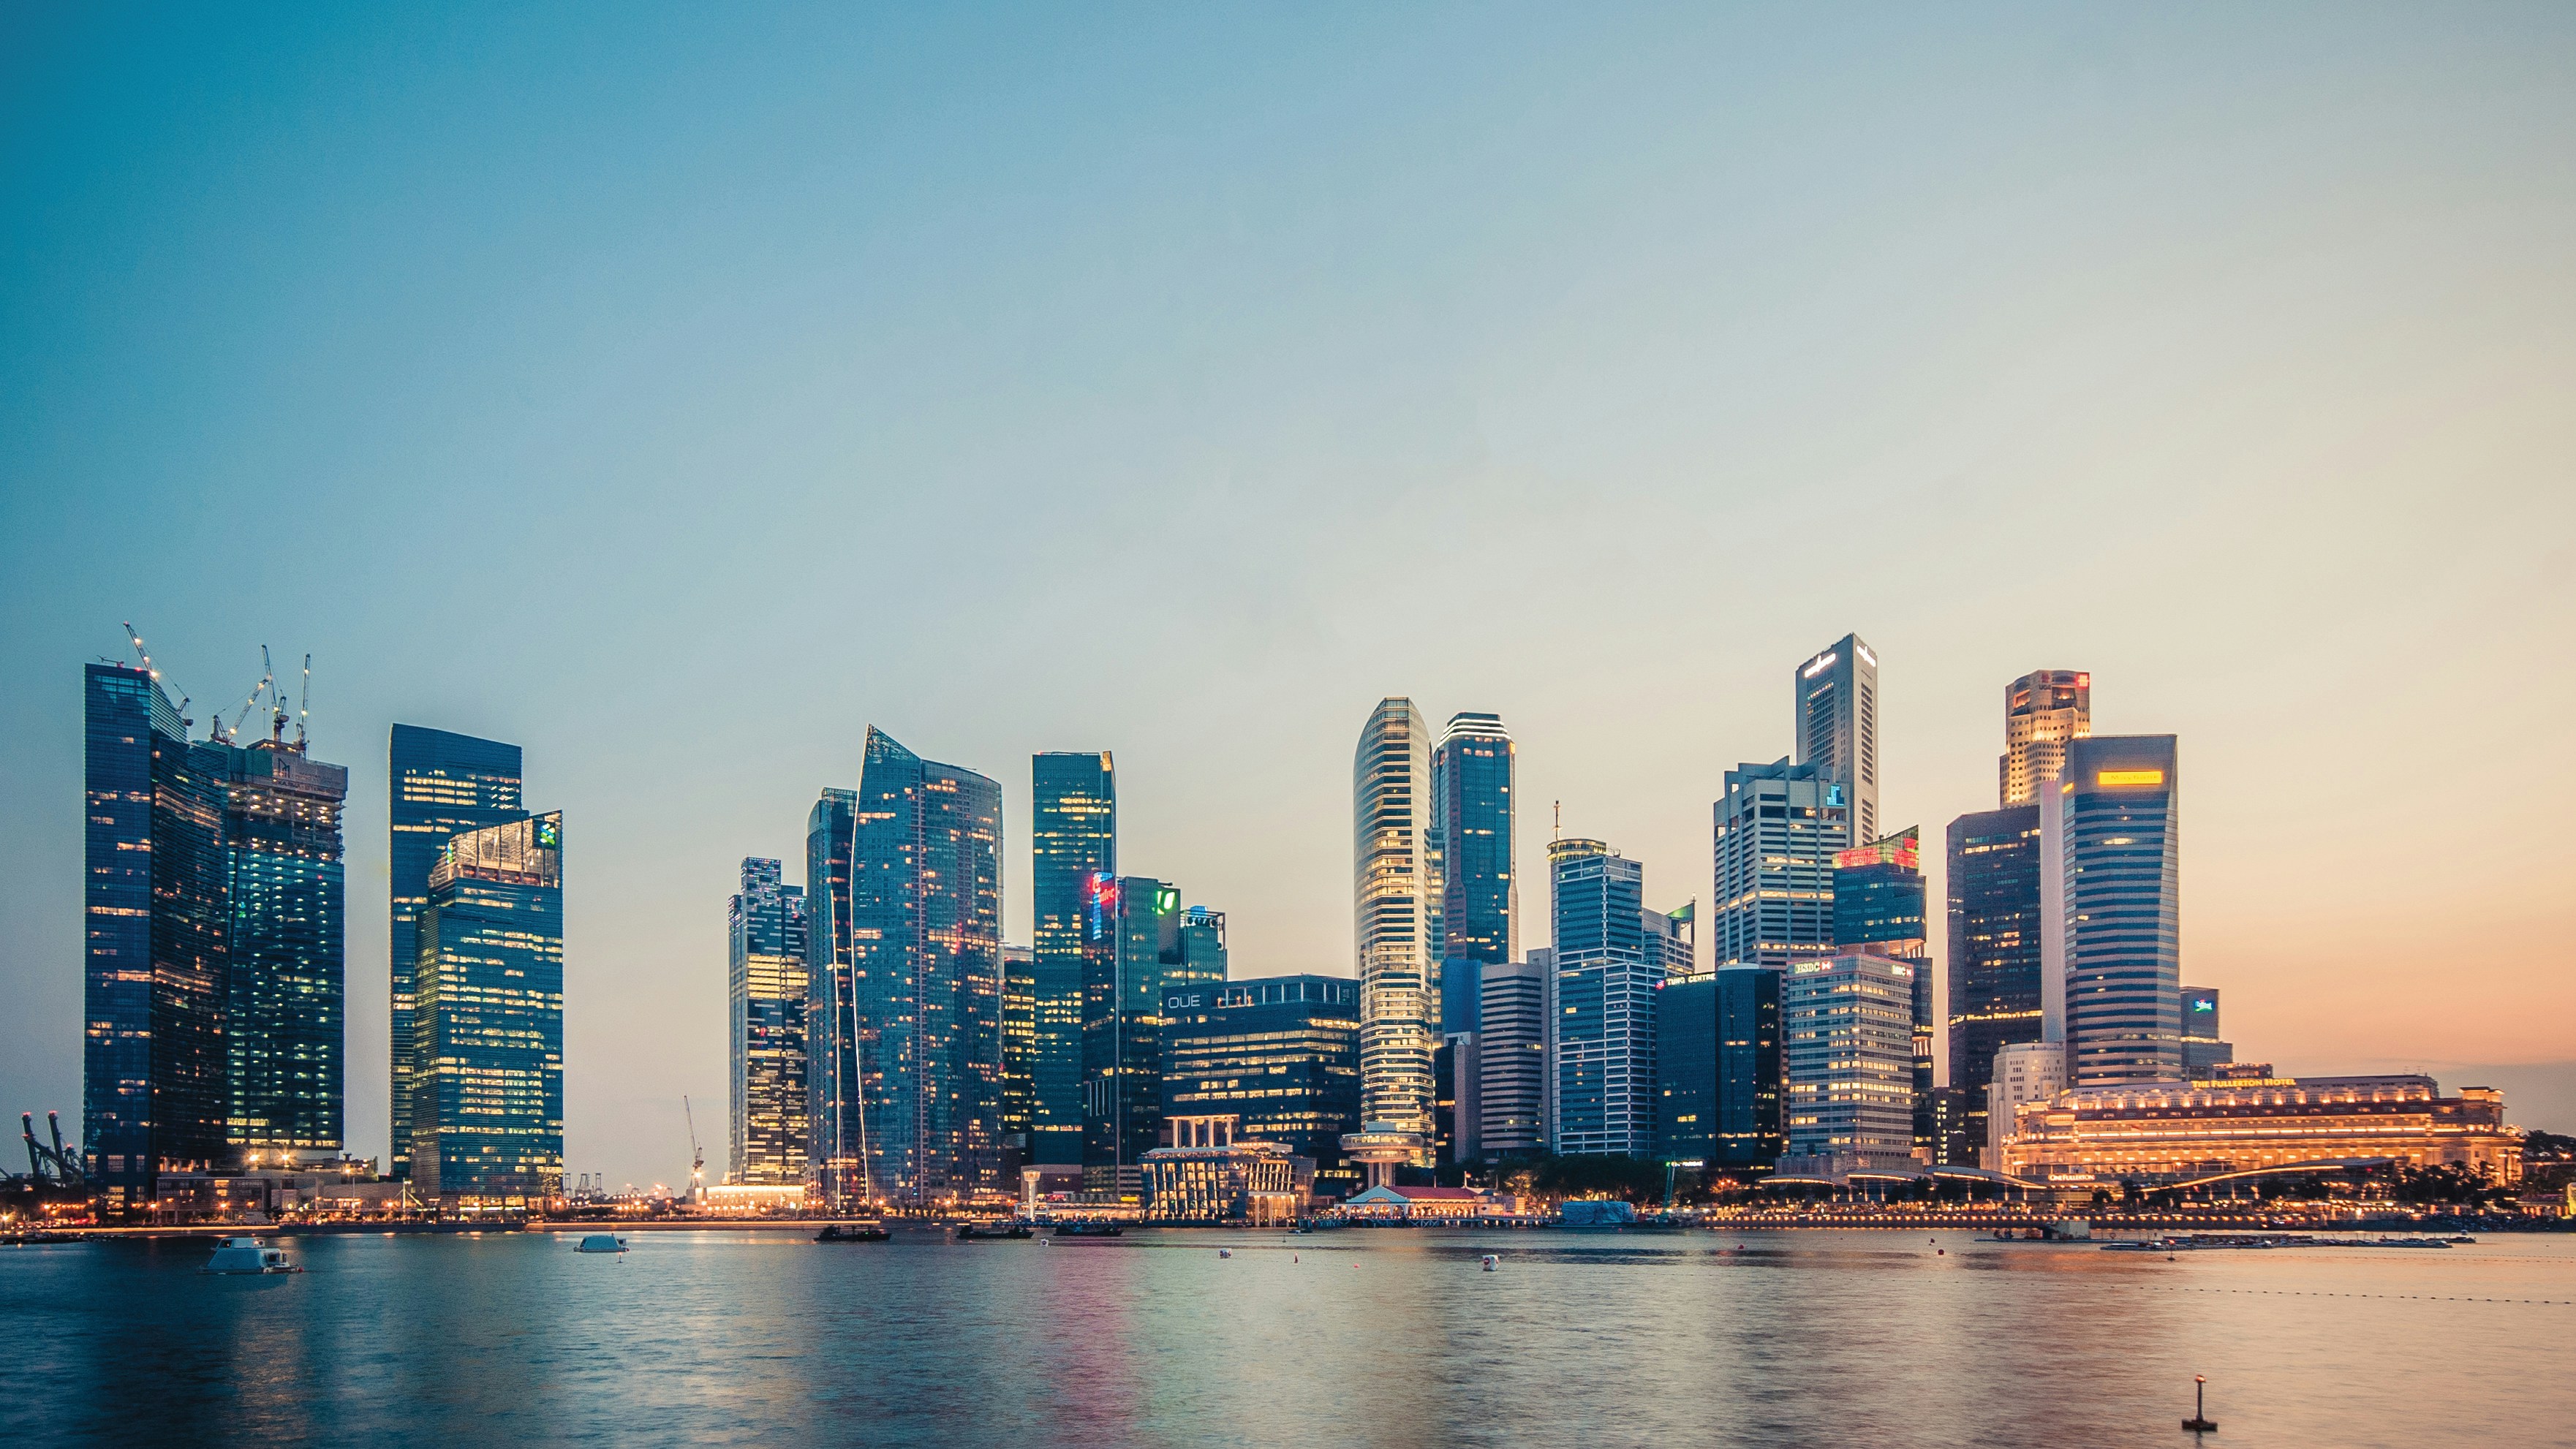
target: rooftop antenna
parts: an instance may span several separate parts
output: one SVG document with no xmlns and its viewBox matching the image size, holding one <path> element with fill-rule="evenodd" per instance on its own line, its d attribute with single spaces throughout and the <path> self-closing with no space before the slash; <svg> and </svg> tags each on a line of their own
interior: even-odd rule
<svg viewBox="0 0 2576 1449">
<path fill-rule="evenodd" d="M 1552 839 L 1561 840 L 1562 836 L 1562 801 L 1553 802 L 1554 820 L 1554 826 Z"/>
</svg>

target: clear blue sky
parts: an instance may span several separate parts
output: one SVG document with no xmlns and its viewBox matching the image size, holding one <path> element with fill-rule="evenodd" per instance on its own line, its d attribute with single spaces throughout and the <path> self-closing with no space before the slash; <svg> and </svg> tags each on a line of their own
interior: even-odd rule
<svg viewBox="0 0 2576 1449">
<path fill-rule="evenodd" d="M 359 1151 L 384 1149 L 384 740 L 397 719 L 522 742 L 531 804 L 568 816 L 568 1166 L 646 1182 L 686 1170 L 678 1095 L 722 1101 L 722 905 L 743 854 L 795 856 L 815 790 L 852 781 L 865 724 L 1006 785 L 1013 936 L 1025 934 L 1027 755 L 1054 747 L 1118 752 L 1126 865 L 1229 912 L 1238 974 L 1350 969 L 1349 754 L 1379 695 L 1502 712 L 1521 740 L 1528 942 L 1542 942 L 1545 807 L 1642 859 L 1656 904 L 1707 896 L 1709 803 L 1729 765 L 1787 753 L 1795 661 L 1852 628 L 1884 659 L 1886 819 L 1940 827 L 1992 802 L 2003 682 L 2035 666 L 2093 670 L 2098 727 L 2183 738 L 2185 976 L 2221 987 L 2239 1053 L 2307 1072 L 2417 1065 L 2507 1087 L 2519 1121 L 2576 1128 L 2576 907 L 2554 844 L 2569 812 L 2576 517 L 2576 9 L 2372 6 L 1981 9 L 1032 8 L 1027 11 L 13 7 L 0 21 L 0 705 L 0 1108 L 78 1105 L 80 668 L 134 619 L 198 712 L 251 686 L 261 645 L 315 657 L 315 753 L 351 766 L 350 1120 Z"/>
</svg>

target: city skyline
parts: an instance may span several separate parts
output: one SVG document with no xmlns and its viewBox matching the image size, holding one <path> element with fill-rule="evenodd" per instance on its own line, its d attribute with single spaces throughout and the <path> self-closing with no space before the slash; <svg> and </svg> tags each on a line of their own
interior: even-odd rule
<svg viewBox="0 0 2576 1449">
<path fill-rule="evenodd" d="M 2222 991 L 2238 1055 L 2324 1075 L 2430 1067 L 2446 1085 L 2494 1084 L 2531 1126 L 2576 1123 L 2575 984 L 2544 950 L 2576 923 L 2540 842 L 2576 803 L 2576 775 L 2554 746 L 2576 701 L 2565 653 L 2570 355 L 2568 26 L 2384 18 L 2379 28 L 2129 14 L 1958 33 L 1917 16 L 1814 40 L 1761 16 L 1508 28 L 1387 16 L 1356 51 L 1276 18 L 1211 18 L 1162 34 L 1041 17 L 1010 47 L 955 17 L 780 38 L 657 16 L 601 34 L 543 18 L 477 52 L 416 16 L 25 19 L 0 165 L 0 235 L 23 268 L 0 313 L 0 660 L 22 684 L 0 706 L 14 749 L 0 782 L 0 1106 L 75 1113 L 81 1089 L 80 671 L 133 619 L 200 720 L 259 677 L 258 647 L 314 656 L 313 757 L 346 764 L 346 1142 L 388 1155 L 387 729 L 398 721 L 516 745 L 580 840 L 565 890 L 567 1168 L 676 1183 L 688 1162 L 680 1098 L 723 1099 L 722 903 L 745 856 L 796 860 L 817 790 L 857 788 L 867 722 L 1001 785 L 1003 938 L 1028 943 L 1029 755 L 1115 749 L 1122 867 L 1224 911 L 1238 976 L 1348 970 L 1351 730 L 1381 696 L 1499 714 L 1518 743 L 1516 878 L 1541 881 L 1550 815 L 1646 864 L 1664 904 L 1702 895 L 1724 771 L 1795 754 L 1783 675 L 1848 631 L 1881 656 L 1879 820 L 1925 833 L 1996 803 L 2001 691 L 2035 669 L 2082 670 L 2100 734 L 2174 733 L 2191 752 L 2183 979 Z M 2391 831 L 2375 781 L 2462 737 L 2470 718 L 2488 791 L 2440 793 Z M 1814 604 L 1817 537 L 1855 587 Z M 1524 949 L 1550 940 L 1543 891 L 1522 893 Z"/>
</svg>

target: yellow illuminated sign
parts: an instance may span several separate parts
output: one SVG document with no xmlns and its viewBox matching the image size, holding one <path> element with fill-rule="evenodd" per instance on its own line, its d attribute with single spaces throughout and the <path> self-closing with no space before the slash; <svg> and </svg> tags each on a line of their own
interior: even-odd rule
<svg viewBox="0 0 2576 1449">
<path fill-rule="evenodd" d="M 2129 786 L 2151 786 L 2164 784 L 2164 772 L 2159 769 L 2140 769 L 2136 770 L 2105 770 L 2097 773 L 2097 786 L 2106 787 Z"/>
</svg>

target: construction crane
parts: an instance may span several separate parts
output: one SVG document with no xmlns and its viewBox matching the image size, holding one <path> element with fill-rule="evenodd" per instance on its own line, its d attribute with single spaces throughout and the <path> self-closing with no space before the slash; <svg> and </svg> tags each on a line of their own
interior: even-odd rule
<svg viewBox="0 0 2576 1449">
<path fill-rule="evenodd" d="M 297 731 L 295 747 L 300 754 L 306 747 L 307 724 L 309 720 L 310 670 L 311 656 L 309 652 L 304 657 L 302 672 L 302 684 L 297 715 Z"/>
<path fill-rule="evenodd" d="M 684 1093 L 684 1113 L 687 1117 L 693 1158 L 690 1186 L 690 1201 L 695 1202 L 702 1197 L 704 1157 L 694 1132 L 693 1112 L 688 1098 Z"/>
<path fill-rule="evenodd" d="M 83 1186 L 84 1175 L 76 1157 L 68 1152 L 63 1141 L 57 1113 L 49 1110 L 48 1121 L 52 1144 L 50 1148 L 39 1142 L 33 1132 L 32 1113 L 22 1111 L 22 1132 L 30 1163 L 31 1177 L 38 1183 L 73 1189 Z"/>
<path fill-rule="evenodd" d="M 212 726 L 214 738 L 219 742 L 233 743 L 252 708 L 258 704 L 264 694 L 272 698 L 272 711 L 278 721 L 282 722 L 283 710 L 276 708 L 275 683 L 267 646 L 262 645 L 263 674 L 228 724 L 219 710 Z M 273 735 L 282 729 L 282 723 L 273 725 Z"/>
<path fill-rule="evenodd" d="M 139 664 L 149 678 L 157 682 L 161 674 L 153 664 L 144 642 L 129 621 L 120 621 Z M 185 712 L 193 696 L 183 695 L 176 708 L 183 726 L 193 724 L 192 720 L 186 718 Z"/>
</svg>

